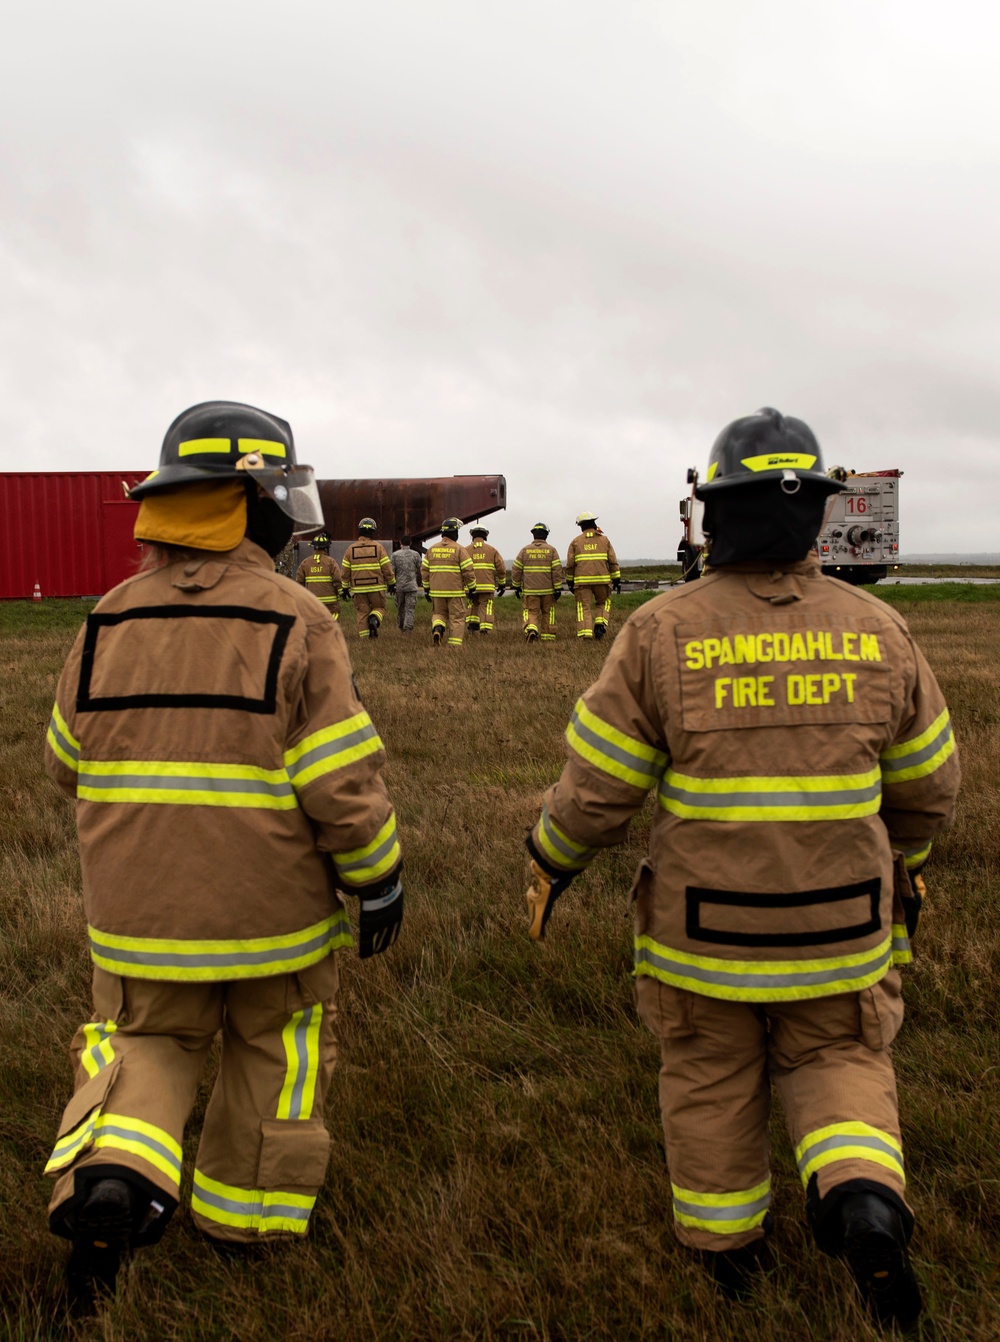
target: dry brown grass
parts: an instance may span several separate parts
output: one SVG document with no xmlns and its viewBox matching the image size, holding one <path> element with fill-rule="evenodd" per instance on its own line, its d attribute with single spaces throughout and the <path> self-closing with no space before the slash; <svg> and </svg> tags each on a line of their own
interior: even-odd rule
<svg viewBox="0 0 1000 1342">
<path fill-rule="evenodd" d="M 544 951 L 524 935 L 522 839 L 563 756 L 562 731 L 575 698 L 597 673 L 604 649 L 567 638 L 570 612 L 563 601 L 556 645 L 524 647 L 515 602 L 501 601 L 499 631 L 456 652 L 429 647 L 428 607 L 421 603 L 418 632 L 406 640 L 388 625 L 374 646 L 349 635 L 360 691 L 389 748 L 388 782 L 398 810 L 407 866 L 407 918 L 401 943 L 375 962 L 343 957 L 342 1056 L 328 1106 L 335 1152 L 310 1241 L 247 1263 L 218 1260 L 179 1212 L 162 1246 L 135 1261 L 121 1298 L 92 1323 L 69 1324 L 57 1293 L 65 1250 L 44 1229 L 48 1184 L 40 1175 L 69 1086 L 66 1045 L 90 1007 L 71 813 L 40 773 L 40 746 L 55 681 L 78 612 L 31 614 L 0 639 L 3 688 L 0 908 L 2 955 L 0 1318 L 10 1339 L 240 1339 L 637 1338 L 798 1340 L 876 1337 L 855 1307 L 844 1271 L 811 1248 L 788 1144 L 775 1125 L 776 1269 L 750 1306 L 725 1306 L 672 1237 L 656 1097 L 657 1047 L 634 1018 L 630 928 L 625 892 L 649 828 L 643 812 L 626 847 L 601 857 L 558 906 Z M 910 622 L 947 690 L 962 745 L 966 781 L 957 829 L 939 844 L 929 878 L 931 897 L 907 987 L 908 1018 L 896 1052 L 912 1196 L 920 1218 L 914 1247 L 932 1321 L 921 1332 L 945 1342 L 996 1339 L 1000 1171 L 997 926 L 1000 628 L 996 604 L 913 606 Z M 187 1137 L 193 1152 L 208 1080 Z"/>
</svg>

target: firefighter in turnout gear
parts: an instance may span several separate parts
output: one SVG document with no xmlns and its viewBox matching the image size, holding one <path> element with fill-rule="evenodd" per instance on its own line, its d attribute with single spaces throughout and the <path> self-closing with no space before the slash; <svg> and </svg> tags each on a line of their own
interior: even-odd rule
<svg viewBox="0 0 1000 1342">
<path fill-rule="evenodd" d="M 527 641 L 532 642 L 540 638 L 544 641 L 553 641 L 556 635 L 555 603 L 562 593 L 563 573 L 558 551 L 546 541 L 550 530 L 544 522 L 538 522 L 532 528 L 533 542 L 521 549 L 513 563 L 511 571 L 511 583 L 516 595 L 522 599 L 523 630 Z"/>
<path fill-rule="evenodd" d="M 334 620 L 339 620 L 340 606 L 341 571 L 337 561 L 330 556 L 330 540 L 326 532 L 319 532 L 309 540 L 314 554 L 300 562 L 295 579 L 324 605 Z"/>
<path fill-rule="evenodd" d="M 494 597 L 503 593 L 506 583 L 506 568 L 504 560 L 497 549 L 487 542 L 488 529 L 478 524 L 470 528 L 471 542 L 466 549 L 472 561 L 476 580 L 476 586 L 470 598 L 470 605 L 467 617 L 467 628 L 469 632 L 491 633 L 494 626 Z"/>
<path fill-rule="evenodd" d="M 221 1067 L 206 1111 L 193 1177 L 192 1212 L 197 1228 L 215 1240 L 245 1243 L 305 1235 L 331 1148 L 323 1108 L 335 1061 L 336 950 L 354 943 L 343 892 L 361 897 L 360 955 L 383 951 L 395 938 L 403 913 L 395 817 L 381 776 L 382 742 L 356 693 L 342 630 L 299 585 L 275 573 L 273 562 L 296 528 L 311 532 L 323 521 L 311 467 L 298 466 L 288 423 L 254 407 L 216 401 L 187 409 L 169 426 L 158 469 L 131 492 L 140 503 L 134 534 L 152 546 L 152 565 L 103 596 L 81 630 L 61 674 L 47 738 L 45 768 L 75 806 L 93 975 L 94 1016 L 74 1038 L 75 1092 L 64 1113 L 46 1170 L 56 1181 L 50 1208 L 50 1229 L 74 1241 L 68 1278 L 81 1308 L 98 1289 L 111 1290 L 122 1255 L 159 1240 L 180 1198 L 183 1131 L 216 1037 L 222 1031 Z"/>
<path fill-rule="evenodd" d="M 621 592 L 621 577 L 617 557 L 609 539 L 597 528 L 595 512 L 583 512 L 575 519 L 582 532 L 571 542 L 567 555 L 565 570 L 566 585 L 576 598 L 577 638 L 600 640 L 606 635 L 610 616 L 612 591 Z"/>
<path fill-rule="evenodd" d="M 386 592 L 395 593 L 395 576 L 389 556 L 382 545 L 375 539 L 376 525 L 374 519 L 365 516 L 359 523 L 359 537 L 345 550 L 342 567 L 344 594 L 354 600 L 358 633 L 361 638 L 377 638 L 386 609 Z"/>
<path fill-rule="evenodd" d="M 428 549 L 421 562 L 421 580 L 426 598 L 432 602 L 432 636 L 435 647 L 445 642 L 451 647 L 461 647 L 464 638 L 467 601 L 474 595 L 476 580 L 472 562 L 464 547 L 457 543 L 461 521 L 456 518 L 447 518 L 441 524 L 442 540 Z"/>
<path fill-rule="evenodd" d="M 767 408 L 724 429 L 713 449 L 703 486 L 710 566 L 701 580 L 651 600 L 626 621 L 596 682 L 578 702 L 567 730 L 568 761 L 530 837 L 532 932 L 540 936 L 554 900 L 601 849 L 621 842 L 648 792 L 657 792 L 650 847 L 634 882 L 637 1001 L 640 1017 L 661 1041 L 661 1104 L 677 1236 L 700 1252 L 722 1289 L 737 1296 L 750 1289 L 769 1221 L 768 1109 L 774 1084 L 787 1123 L 815 1239 L 823 1251 L 845 1259 L 863 1299 L 878 1321 L 912 1322 L 922 1305 L 907 1250 L 914 1217 L 908 1205 L 890 1045 L 903 1017 L 898 966 L 909 961 L 919 904 L 917 879 L 936 835 L 951 823 L 960 774 L 949 714 L 935 678 L 898 613 L 862 591 L 822 576 L 813 547 L 829 495 L 843 487 L 824 475 L 819 446 L 806 424 Z"/>
</svg>

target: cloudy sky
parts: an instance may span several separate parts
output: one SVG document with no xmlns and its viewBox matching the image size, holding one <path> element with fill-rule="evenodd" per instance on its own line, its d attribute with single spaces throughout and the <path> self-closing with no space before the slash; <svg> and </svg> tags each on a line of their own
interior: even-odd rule
<svg viewBox="0 0 1000 1342">
<path fill-rule="evenodd" d="M 0 375 L 5 423 L 0 469 L 151 469 L 166 425 L 186 404 L 217 397 L 254 402 L 291 420 L 300 452 L 322 478 L 504 472 L 509 510 L 491 521 L 491 539 L 513 554 L 541 514 L 562 548 L 581 508 L 594 508 L 622 556 L 672 557 L 686 467 L 702 464 L 720 427 L 766 403 L 810 422 L 831 465 L 901 469 L 902 551 L 1000 551 L 1000 262 L 1000 80 L 1000 10 L 982 0 L 613 0 L 241 0 L 174 0 L 168 7 L 113 0 L 42 0 L 7 17 L 0 61 Z"/>
</svg>

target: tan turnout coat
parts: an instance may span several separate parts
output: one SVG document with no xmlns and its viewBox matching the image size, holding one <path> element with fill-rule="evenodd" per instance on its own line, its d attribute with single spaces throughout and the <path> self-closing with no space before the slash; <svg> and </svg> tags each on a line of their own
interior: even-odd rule
<svg viewBox="0 0 1000 1342">
<path fill-rule="evenodd" d="M 551 867 L 581 871 L 600 849 L 620 842 L 648 792 L 656 799 L 649 850 L 636 879 L 636 973 L 692 992 L 741 1001 L 791 1001 L 858 991 L 910 956 L 894 887 L 926 860 L 933 836 L 951 822 L 960 773 L 949 716 L 936 680 L 899 615 L 874 597 L 821 575 L 816 557 L 772 571 L 767 565 L 728 566 L 651 601 L 629 617 L 614 644 L 599 678 L 578 702 L 567 731 L 568 762 L 550 792 L 532 839 Z"/>
<path fill-rule="evenodd" d="M 246 539 L 228 554 L 200 554 L 136 576 L 103 597 L 78 635 L 60 679 L 46 747 L 46 770 L 76 803 L 85 903 L 94 963 L 114 974 L 181 981 L 240 979 L 300 970 L 352 940 L 340 890 L 354 890 L 382 879 L 399 860 L 394 814 L 379 773 L 385 758 L 380 739 L 354 689 L 343 633 L 297 584 L 277 574 L 264 551 Z"/>
</svg>

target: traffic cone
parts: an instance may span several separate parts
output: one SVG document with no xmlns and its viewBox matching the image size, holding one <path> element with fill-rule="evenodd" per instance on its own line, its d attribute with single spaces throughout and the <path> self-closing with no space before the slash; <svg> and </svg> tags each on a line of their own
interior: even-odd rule
<svg viewBox="0 0 1000 1342">
<path fill-rule="evenodd" d="M 33 596 L 32 598 L 34 602 L 39 602 L 42 600 L 42 596 L 39 581 L 34 584 Z"/>
</svg>

